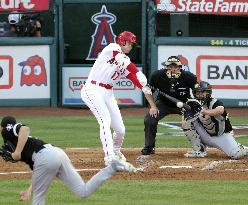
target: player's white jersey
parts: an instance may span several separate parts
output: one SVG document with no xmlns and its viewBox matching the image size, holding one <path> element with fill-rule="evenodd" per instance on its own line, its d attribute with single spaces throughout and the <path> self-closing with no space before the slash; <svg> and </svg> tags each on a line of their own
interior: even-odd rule
<svg viewBox="0 0 248 205">
<path fill-rule="evenodd" d="M 93 66 L 88 77 L 88 78 L 87 82 L 90 83 L 91 81 L 95 81 L 99 83 L 101 83 L 113 85 L 113 81 L 119 79 L 123 76 L 127 76 L 129 72 L 126 68 L 130 63 L 130 58 L 123 53 L 120 46 L 118 44 L 114 43 L 110 43 L 109 45 L 104 48 L 98 57 Z"/>
</svg>

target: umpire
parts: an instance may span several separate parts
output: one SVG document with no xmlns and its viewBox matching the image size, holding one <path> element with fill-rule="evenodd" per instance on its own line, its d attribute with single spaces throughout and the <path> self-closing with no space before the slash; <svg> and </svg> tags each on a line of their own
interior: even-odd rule
<svg viewBox="0 0 248 205">
<path fill-rule="evenodd" d="M 190 99 L 190 89 L 194 89 L 196 82 L 197 84 L 197 79 L 195 75 L 188 71 L 182 70 L 182 64 L 177 56 L 170 56 L 166 61 L 161 64 L 165 67 L 164 68 L 156 71 L 152 74 L 150 81 L 150 85 L 155 88 L 165 93 L 178 99 L 183 102 L 186 102 L 189 97 Z M 154 117 L 147 113 L 144 120 L 145 130 L 144 128 L 145 134 L 145 145 L 141 152 L 144 156 L 145 155 L 155 154 L 155 137 L 156 137 L 158 121 L 170 114 L 181 114 L 181 110 L 173 103 L 161 94 L 157 94 L 156 105 L 159 111 L 158 117 Z"/>
</svg>

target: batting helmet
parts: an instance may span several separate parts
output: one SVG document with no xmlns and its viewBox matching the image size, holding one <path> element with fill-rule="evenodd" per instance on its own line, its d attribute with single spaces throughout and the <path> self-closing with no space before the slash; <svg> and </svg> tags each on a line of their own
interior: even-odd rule
<svg viewBox="0 0 248 205">
<path fill-rule="evenodd" d="M 118 37 L 117 38 L 117 42 L 120 46 L 121 45 L 126 41 L 128 41 L 132 43 L 136 43 L 136 37 L 133 33 L 128 31 L 123 31 L 125 32 L 120 33 Z"/>
</svg>

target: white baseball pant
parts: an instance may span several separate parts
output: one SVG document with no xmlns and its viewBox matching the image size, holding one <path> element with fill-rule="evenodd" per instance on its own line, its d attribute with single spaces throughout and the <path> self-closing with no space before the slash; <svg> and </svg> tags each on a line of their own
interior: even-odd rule
<svg viewBox="0 0 248 205">
<path fill-rule="evenodd" d="M 86 183 L 83 180 L 73 166 L 70 160 L 63 150 L 59 148 L 49 145 L 48 147 L 46 144 L 47 148 L 44 148 L 37 153 L 34 153 L 32 157 L 34 163 L 32 179 L 32 190 L 33 192 L 32 205 L 45 205 L 45 194 L 48 189 L 50 184 L 55 177 L 57 177 L 76 195 L 82 198 L 86 197 L 92 194 L 104 181 L 112 176 L 116 172 L 109 166 L 101 170 Z"/>
<path fill-rule="evenodd" d="M 233 132 L 227 133 L 223 133 L 222 135 L 218 136 L 210 136 L 206 131 L 202 125 L 196 121 L 192 123 L 200 136 L 203 143 L 207 145 L 208 146 L 218 148 L 220 149 L 230 157 L 234 159 L 237 159 L 243 157 L 245 153 L 244 152 L 243 150 L 235 140 L 233 136 Z"/>
<path fill-rule="evenodd" d="M 100 137 L 105 155 L 104 160 L 106 164 L 110 164 L 109 163 L 113 158 L 116 155 L 114 154 L 119 152 L 123 142 L 125 134 L 125 128 L 121 114 L 116 100 L 112 89 L 107 89 L 103 87 L 89 83 L 88 83 L 81 89 L 81 96 L 83 100 L 90 109 L 96 118 L 100 127 Z M 112 138 L 111 127 L 114 131 L 114 138 Z"/>
</svg>

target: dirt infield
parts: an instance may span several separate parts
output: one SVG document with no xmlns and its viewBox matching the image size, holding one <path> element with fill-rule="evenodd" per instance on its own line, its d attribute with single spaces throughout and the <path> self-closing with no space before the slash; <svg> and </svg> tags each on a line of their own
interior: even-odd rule
<svg viewBox="0 0 248 205">
<path fill-rule="evenodd" d="M 219 179 L 244 179 L 248 180 L 248 162 L 247 158 L 239 160 L 231 160 L 218 150 L 214 149 L 209 149 L 209 156 L 206 158 L 186 158 L 182 155 L 187 151 L 186 149 L 162 148 L 156 150 L 156 154 L 149 156 L 140 156 L 140 149 L 124 149 L 123 152 L 127 159 L 141 170 L 135 174 L 123 173 L 119 173 L 112 178 L 115 179 L 140 179 L 144 180 L 155 179 L 212 179 L 210 180 Z M 88 179 L 97 172 L 97 170 L 104 167 L 103 157 L 103 153 L 101 149 L 67 149 L 66 151 L 76 168 L 84 179 Z M 29 167 L 23 163 L 19 163 L 12 164 L 1 161 L 0 162 L 0 179 L 13 178 L 17 179 L 30 178 L 31 174 Z"/>
<path fill-rule="evenodd" d="M 130 162 L 140 169 L 140 172 L 134 174 L 124 173 L 120 173 L 114 176 L 113 179 L 143 179 L 147 180 L 152 179 L 233 179 L 248 179 L 248 157 L 240 160 L 231 160 L 224 155 L 221 151 L 214 149 L 208 149 L 209 156 L 205 158 L 185 158 L 183 155 L 188 149 L 161 148 L 156 150 L 156 154 L 149 156 L 140 156 L 140 149 L 123 149 L 124 154 Z M 103 156 L 103 151 L 100 149 L 67 149 L 65 150 L 71 159 L 74 165 L 79 171 L 83 178 L 87 179 L 97 172 L 97 170 L 104 167 Z M 0 115 L 29 116 L 69 116 L 92 115 L 88 109 L 65 108 L 0 108 Z M 29 178 L 31 174 L 29 167 L 23 163 L 17 163 L 13 164 L 7 163 L 0 159 L 0 179 L 13 178 L 19 179 L 22 178 Z M 143 116 L 147 110 L 146 108 L 134 108 L 130 109 L 124 108 L 121 111 L 123 115 L 138 115 Z M 233 116 L 247 116 L 248 112 L 248 109 L 229 109 L 230 115 Z"/>
</svg>

